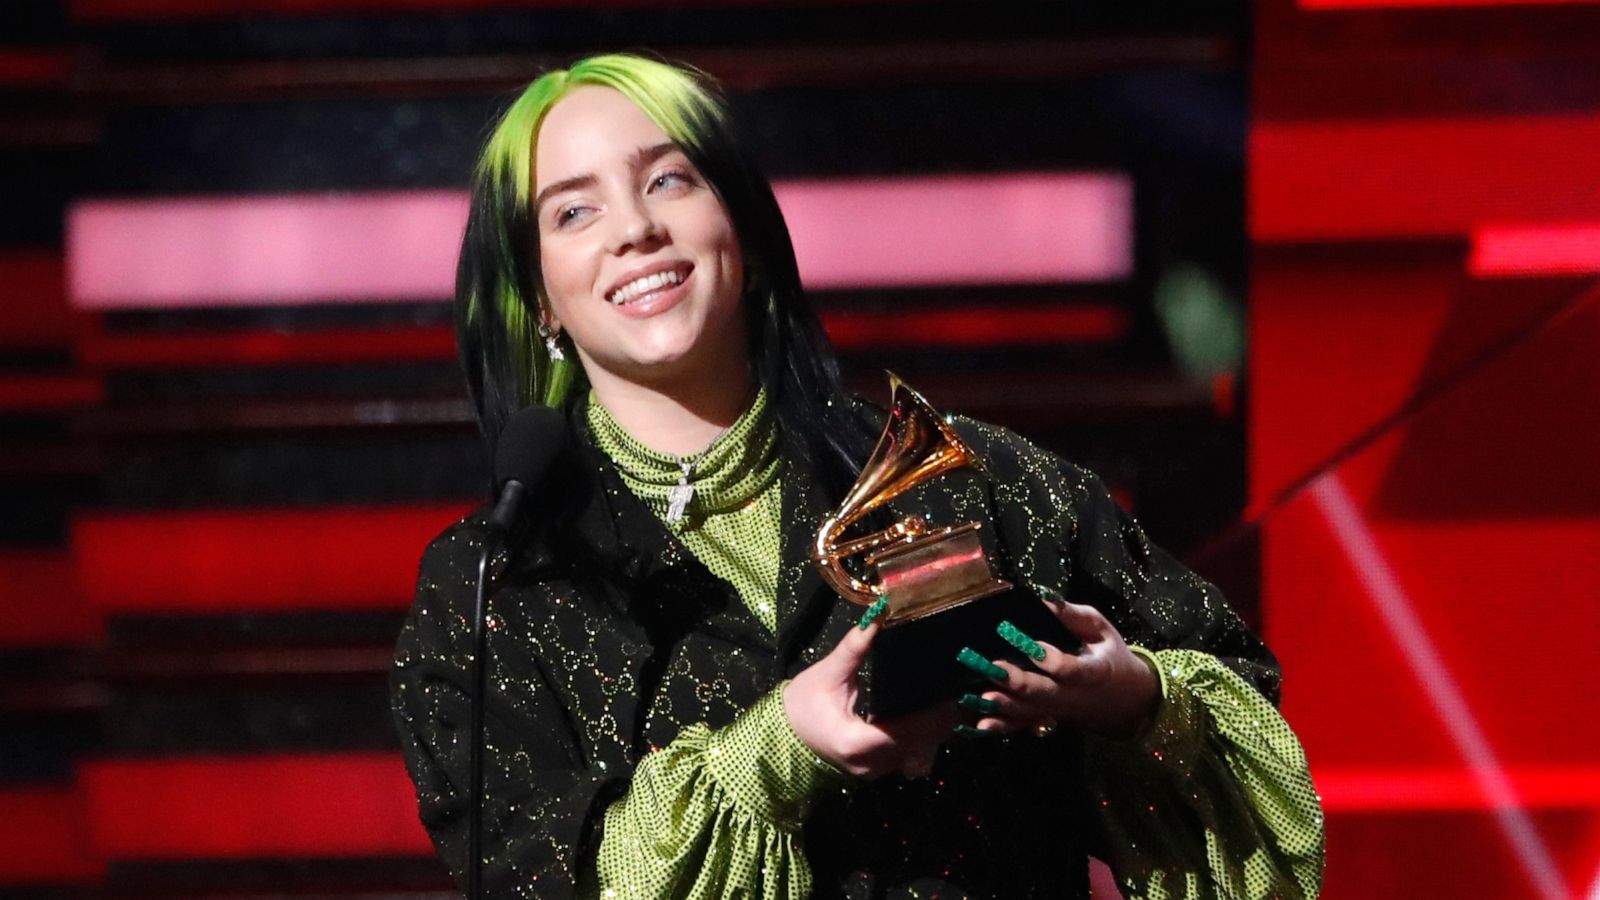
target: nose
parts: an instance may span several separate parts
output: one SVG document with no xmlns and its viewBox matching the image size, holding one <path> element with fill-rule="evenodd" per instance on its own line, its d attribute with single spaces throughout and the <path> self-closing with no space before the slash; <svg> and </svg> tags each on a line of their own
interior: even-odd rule
<svg viewBox="0 0 1600 900">
<path fill-rule="evenodd" d="M 658 241 L 662 236 L 661 228 L 653 216 L 649 207 L 642 198 L 638 198 L 620 207 L 613 216 L 613 225 L 608 248 L 612 253 L 618 254 L 650 242 Z"/>
</svg>

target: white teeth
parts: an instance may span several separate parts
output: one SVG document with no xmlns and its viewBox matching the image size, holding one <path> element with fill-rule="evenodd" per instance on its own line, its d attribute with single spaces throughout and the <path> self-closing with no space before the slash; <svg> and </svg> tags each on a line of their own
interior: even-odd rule
<svg viewBox="0 0 1600 900">
<path fill-rule="evenodd" d="M 683 280 L 683 275 L 675 270 L 668 270 L 633 280 L 615 291 L 607 298 L 609 302 L 619 305 L 632 300 L 643 294 L 658 290 L 666 286 L 680 284 Z"/>
</svg>

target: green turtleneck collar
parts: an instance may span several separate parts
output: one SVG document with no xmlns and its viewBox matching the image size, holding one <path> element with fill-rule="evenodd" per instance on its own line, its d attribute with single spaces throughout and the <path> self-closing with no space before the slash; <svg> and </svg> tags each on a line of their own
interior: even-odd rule
<svg viewBox="0 0 1600 900">
<path fill-rule="evenodd" d="M 613 460 L 628 488 L 665 521 L 672 488 L 680 482 L 685 464 L 689 465 L 688 483 L 695 489 L 683 519 L 673 527 L 678 530 L 697 527 L 708 516 L 733 510 L 751 502 L 777 479 L 780 467 L 775 419 L 769 412 L 765 389 L 758 391 L 752 405 L 702 452 L 681 457 L 649 449 L 623 430 L 591 391 L 586 416 L 597 446 Z"/>
</svg>

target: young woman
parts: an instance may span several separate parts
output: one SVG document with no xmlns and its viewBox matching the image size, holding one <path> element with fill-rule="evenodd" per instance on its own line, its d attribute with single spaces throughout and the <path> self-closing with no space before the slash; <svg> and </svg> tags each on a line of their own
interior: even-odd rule
<svg viewBox="0 0 1600 900">
<path fill-rule="evenodd" d="M 1297 742 L 1275 709 L 1277 664 L 1213 588 L 1161 552 L 1112 502 L 1096 478 L 1000 429 L 959 419 L 956 426 L 986 461 L 990 476 L 939 478 L 895 502 L 940 524 L 982 518 L 987 552 L 1004 578 L 1029 585 L 1084 646 L 1071 654 L 1007 630 L 1029 663 L 965 658 L 988 684 L 951 705 L 874 723 L 855 715 L 858 670 L 880 625 L 824 588 L 807 555 L 814 531 L 870 452 L 882 415 L 844 395 L 831 349 L 803 297 L 788 235 L 769 186 L 731 133 L 722 100 L 698 74 L 636 56 L 599 56 L 538 78 L 509 108 L 488 142 L 478 169 L 458 276 L 457 323 L 462 357 L 490 453 L 507 416 L 535 402 L 566 410 L 577 448 L 554 478 L 558 495 L 496 561 L 486 742 L 485 884 L 496 897 L 1084 897 L 1088 853 L 1107 859 L 1130 897 L 1314 896 L 1322 873 L 1321 813 Z M 452 871 L 465 869 L 472 577 L 487 529 L 476 514 L 447 529 L 424 554 L 416 603 L 399 642 L 393 681 L 395 708 L 423 820 Z"/>
</svg>

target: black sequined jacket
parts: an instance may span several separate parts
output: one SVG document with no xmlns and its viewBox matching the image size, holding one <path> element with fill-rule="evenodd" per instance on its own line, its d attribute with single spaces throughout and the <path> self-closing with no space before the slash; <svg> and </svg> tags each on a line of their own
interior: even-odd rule
<svg viewBox="0 0 1600 900">
<path fill-rule="evenodd" d="M 860 613 L 823 586 L 806 554 L 827 505 L 804 465 L 785 454 L 777 635 L 765 630 L 729 584 L 712 576 L 624 486 L 612 464 L 590 441 L 579 414 L 575 457 L 557 477 L 561 493 L 494 563 L 486 749 L 485 888 L 496 897 L 573 897 L 594 859 L 606 805 L 626 792 L 635 763 L 693 722 L 719 727 L 829 650 Z M 1085 791 L 1083 737 L 1063 729 L 1052 736 L 950 741 L 928 779 L 887 777 L 820 800 L 805 825 L 804 842 L 819 897 L 1085 897 L 1096 829 Z M 1075 601 L 1095 604 L 1132 644 L 1202 650 L 1218 657 L 1275 702 L 1278 688 L 1277 663 L 1216 590 L 1158 549 L 1110 498 L 1097 478 L 999 428 L 957 419 L 957 427 L 986 461 L 989 475 L 954 472 L 898 498 L 896 514 L 921 513 L 934 525 L 982 519 L 985 549 L 1001 577 L 1056 586 Z M 392 681 L 394 707 L 423 822 L 458 879 L 465 859 L 472 585 L 485 531 L 481 514 L 452 525 L 429 546 L 422 560 L 416 601 L 400 638 Z"/>
</svg>

